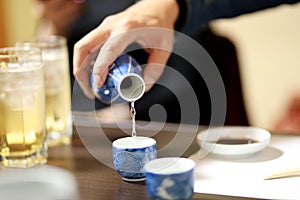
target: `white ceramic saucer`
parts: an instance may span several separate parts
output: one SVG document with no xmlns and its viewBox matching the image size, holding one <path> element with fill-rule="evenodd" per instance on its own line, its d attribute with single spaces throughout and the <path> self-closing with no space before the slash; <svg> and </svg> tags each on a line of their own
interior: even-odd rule
<svg viewBox="0 0 300 200">
<path fill-rule="evenodd" d="M 270 142 L 271 136 L 270 132 L 264 129 L 254 127 L 238 126 L 227 126 L 223 127 L 216 127 L 207 129 L 199 132 L 197 136 L 197 141 L 201 148 L 201 150 L 207 152 L 201 155 L 208 154 L 212 154 L 224 157 L 243 157 L 251 155 L 260 151 L 267 147 Z"/>
</svg>

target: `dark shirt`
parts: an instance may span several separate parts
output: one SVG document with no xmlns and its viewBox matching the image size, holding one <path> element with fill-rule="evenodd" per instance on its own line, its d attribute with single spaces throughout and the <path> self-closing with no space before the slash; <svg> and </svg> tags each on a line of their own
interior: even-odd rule
<svg viewBox="0 0 300 200">
<path fill-rule="evenodd" d="M 261 10 L 274 7 L 283 4 L 291 4 L 295 3 L 300 2 L 299 0 L 185 0 L 187 4 L 187 9 L 188 9 L 186 17 L 185 25 L 182 31 L 186 33 L 191 33 L 196 31 L 206 26 L 211 21 L 216 19 L 225 18 L 230 18 L 238 16 L 244 14 L 250 13 Z"/>
</svg>

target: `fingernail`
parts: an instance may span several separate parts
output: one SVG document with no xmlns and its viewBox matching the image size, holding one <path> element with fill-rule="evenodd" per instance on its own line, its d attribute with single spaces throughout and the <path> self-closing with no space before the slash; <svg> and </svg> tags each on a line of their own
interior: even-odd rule
<svg viewBox="0 0 300 200">
<path fill-rule="evenodd" d="M 97 87 L 101 87 L 102 85 L 102 83 L 101 76 L 97 74 L 94 74 L 94 85 Z"/>
</svg>

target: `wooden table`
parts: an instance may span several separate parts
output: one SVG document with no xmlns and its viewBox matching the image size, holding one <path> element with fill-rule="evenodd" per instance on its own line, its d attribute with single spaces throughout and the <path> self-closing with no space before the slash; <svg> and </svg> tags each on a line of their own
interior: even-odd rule
<svg viewBox="0 0 300 200">
<path fill-rule="evenodd" d="M 105 123 L 98 125 L 95 118 L 83 116 L 75 123 L 72 145 L 68 146 L 54 147 L 49 149 L 49 153 L 48 164 L 66 169 L 73 173 L 77 180 L 81 200 L 98 200 L 103 199 L 107 200 L 112 199 L 145 200 L 150 199 L 147 194 L 145 182 L 131 183 L 123 181 L 116 171 L 111 167 L 94 158 L 98 156 L 111 159 L 111 145 L 101 143 L 106 140 L 112 141 L 117 138 L 127 136 L 130 126 L 129 122 L 122 122 L 123 125 L 128 123 L 121 128 L 112 123 Z M 175 137 L 180 127 L 180 134 L 185 137 L 179 139 L 179 144 L 181 140 L 183 144 L 170 145 L 171 151 L 162 152 L 158 152 L 158 157 L 172 156 L 172 147 L 177 154 L 176 150 L 186 143 L 185 138 L 193 138 L 187 149 L 180 156 L 187 157 L 197 151 L 199 148 L 196 142 L 195 137 L 198 129 L 205 128 L 188 125 L 179 127 L 177 124 L 158 124 L 154 123 L 137 130 L 138 135 L 151 136 L 157 140 L 157 146 L 158 150 L 169 144 Z M 219 196 L 204 194 L 194 194 L 193 199 L 235 199 L 230 197 Z M 99 134 L 99 130 L 101 130 L 103 134 Z M 102 139 L 98 136 L 101 135 Z"/>
</svg>

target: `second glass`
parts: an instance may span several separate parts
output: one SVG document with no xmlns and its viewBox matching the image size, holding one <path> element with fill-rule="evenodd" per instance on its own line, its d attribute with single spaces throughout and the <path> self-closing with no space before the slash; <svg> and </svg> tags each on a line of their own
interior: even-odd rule
<svg viewBox="0 0 300 200">
<path fill-rule="evenodd" d="M 35 39 L 35 44 L 41 49 L 43 58 L 44 68 L 45 89 L 46 99 L 46 124 L 48 140 L 48 147 L 70 144 L 71 140 L 72 132 L 71 100 L 70 79 L 69 64 L 68 53 L 66 43 L 66 39 L 61 36 L 50 36 L 46 37 L 39 37 Z"/>
<path fill-rule="evenodd" d="M 69 65 L 68 52 L 66 44 L 66 40 L 64 37 L 51 35 L 52 36 L 46 36 L 38 37 L 34 38 L 32 42 L 28 43 L 19 43 L 16 45 L 31 45 L 39 47 L 41 49 L 44 68 L 45 89 L 46 99 L 46 120 L 47 136 L 48 146 L 50 147 L 70 144 L 72 136 L 72 124 L 71 105 L 70 72 Z"/>
</svg>

